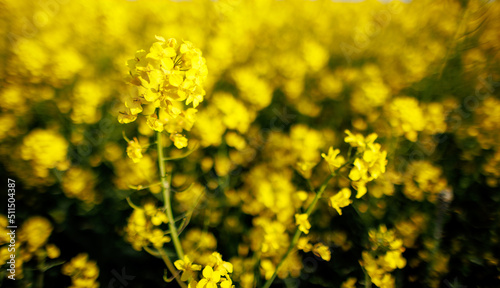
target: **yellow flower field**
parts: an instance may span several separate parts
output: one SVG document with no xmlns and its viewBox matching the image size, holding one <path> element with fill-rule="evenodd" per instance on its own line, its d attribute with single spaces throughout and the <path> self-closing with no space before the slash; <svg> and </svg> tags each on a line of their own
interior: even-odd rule
<svg viewBox="0 0 500 288">
<path fill-rule="evenodd" d="M 0 168 L 3 183 L 0 216 L 0 287 L 107 287 L 258 288 L 281 287 L 500 287 L 500 18 L 500 2 L 487 0 L 407 1 L 256 0 L 86 1 L 76 0 L 0 1 Z"/>
</svg>

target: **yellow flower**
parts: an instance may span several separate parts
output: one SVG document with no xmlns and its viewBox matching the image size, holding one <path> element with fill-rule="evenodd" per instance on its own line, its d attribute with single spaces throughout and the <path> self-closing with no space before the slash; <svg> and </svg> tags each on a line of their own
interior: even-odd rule
<svg viewBox="0 0 500 288">
<path fill-rule="evenodd" d="M 164 69 L 169 69 L 169 65 L 164 65 L 165 63 L 164 61 L 176 56 L 176 54 L 175 50 L 171 47 L 163 47 L 164 43 L 165 45 L 165 40 L 161 37 L 160 36 L 156 36 L 157 39 L 161 41 L 155 42 L 150 49 L 150 53 L 146 54 L 146 58 L 154 59 L 155 60 L 162 61 L 162 62 Z"/>
<path fill-rule="evenodd" d="M 364 147 L 368 144 L 372 143 L 376 140 L 377 136 L 377 134 L 373 133 L 369 135 L 365 138 L 363 135 L 359 134 L 360 133 L 354 135 L 351 131 L 347 130 L 345 130 L 345 132 L 348 136 L 345 137 L 344 141 L 349 144 L 353 147 Z"/>
<path fill-rule="evenodd" d="M 263 259 L 260 263 L 261 268 L 264 272 L 264 278 L 267 280 L 271 278 L 274 273 L 276 268 L 272 261 L 268 259 Z"/>
<path fill-rule="evenodd" d="M 128 156 L 128 157 L 132 159 L 134 163 L 138 163 L 143 157 L 142 152 L 142 148 L 137 138 L 135 136 L 134 139 L 128 142 L 128 146 L 126 151 Z"/>
<path fill-rule="evenodd" d="M 353 187 L 357 190 L 356 198 L 358 199 L 365 195 L 367 193 L 366 182 L 364 181 L 360 181 L 352 183 Z"/>
<path fill-rule="evenodd" d="M 312 250 L 315 255 L 322 258 L 322 259 L 326 261 L 330 261 L 331 259 L 331 252 L 329 248 L 325 245 L 321 243 L 318 243 L 314 245 L 313 250 Z"/>
<path fill-rule="evenodd" d="M 153 114 L 147 117 L 147 124 L 152 130 L 160 132 L 164 130 L 164 125 L 158 118 L 156 114 Z"/>
<path fill-rule="evenodd" d="M 127 65 L 130 70 L 136 70 L 137 68 L 142 69 L 147 65 L 147 61 L 146 61 L 145 57 L 147 53 L 146 51 L 141 49 L 141 50 L 136 51 L 134 60 L 133 58 L 127 61 Z"/>
<path fill-rule="evenodd" d="M 34 173 L 37 177 L 44 178 L 49 176 L 49 169 L 57 168 L 61 170 L 66 170 L 68 167 L 60 168 L 67 160 L 67 154 L 68 144 L 65 138 L 55 131 L 49 130 L 35 129 L 25 136 L 21 148 L 21 158 L 26 161 L 29 161 L 34 171 Z"/>
<path fill-rule="evenodd" d="M 340 151 L 339 149 L 333 149 L 333 147 L 330 147 L 327 156 L 324 152 L 320 155 L 326 160 L 329 165 L 330 172 L 332 173 L 334 172 L 335 168 L 339 168 L 341 166 L 345 163 L 345 160 L 343 156 L 339 156 L 337 155 L 341 152 Z"/>
<path fill-rule="evenodd" d="M 197 288 L 217 288 L 217 283 L 221 280 L 221 276 L 220 272 L 216 271 L 213 271 L 213 267 L 207 266 L 203 269 L 202 273 L 204 278 L 199 281 L 196 287 Z"/>
<path fill-rule="evenodd" d="M 227 276 L 228 273 L 232 273 L 233 271 L 233 266 L 230 262 L 224 261 L 223 262 L 222 256 L 221 254 L 217 252 L 213 252 L 210 256 L 209 258 L 209 262 L 208 262 L 210 266 L 214 267 L 215 271 L 217 271 L 221 273 L 221 275 L 223 275 Z"/>
<path fill-rule="evenodd" d="M 386 171 L 387 159 L 387 151 L 381 151 L 381 145 L 373 142 L 378 138 L 377 134 L 373 133 L 365 137 L 359 134 L 353 135 L 350 131 L 346 130 L 347 136 L 344 140 L 353 147 L 357 147 L 356 155 L 360 155 L 361 157 L 354 160 L 354 165 L 351 169 L 348 176 L 352 181 L 352 185 L 358 192 L 355 198 L 361 198 L 367 191 L 365 184 L 377 178 Z"/>
<path fill-rule="evenodd" d="M 365 178 L 367 177 L 366 172 L 367 174 L 367 169 L 365 163 L 358 158 L 354 160 L 354 166 L 351 170 L 349 174 L 349 178 L 353 181 L 357 181 L 363 178 Z"/>
<path fill-rule="evenodd" d="M 118 119 L 119 123 L 123 124 L 127 124 L 133 122 L 137 119 L 137 115 L 132 115 L 128 113 L 120 112 L 119 111 Z"/>
<path fill-rule="evenodd" d="M 308 220 L 308 216 L 305 212 L 304 214 L 295 214 L 295 218 L 296 224 L 297 225 L 299 226 L 299 230 L 306 234 L 308 234 L 311 227 L 311 225 Z"/>
<path fill-rule="evenodd" d="M 142 104 L 140 98 L 133 98 L 135 99 L 130 98 L 125 101 L 125 106 L 128 108 L 132 115 L 136 115 L 142 112 L 143 111 Z"/>
<path fill-rule="evenodd" d="M 159 35 L 154 37 L 158 40 L 153 43 L 148 52 L 141 50 L 137 51 L 134 58 L 127 62 L 130 76 L 129 83 L 137 87 L 137 95 L 132 95 L 125 100 L 126 111 L 121 111 L 118 116 L 119 123 L 129 123 L 136 120 L 139 113 L 146 116 L 148 127 L 157 132 L 167 131 L 175 146 L 180 149 L 187 146 L 187 138 L 181 134 L 184 130 L 189 131 L 192 127 L 195 120 L 196 108 L 203 100 L 206 93 L 203 87 L 208 73 L 206 61 L 202 56 L 202 52 L 190 42 L 184 41 L 180 44 L 173 38 L 167 40 Z M 188 107 L 192 102 L 193 108 Z"/>
<path fill-rule="evenodd" d="M 47 244 L 46 247 L 47 256 L 52 259 L 56 258 L 60 256 L 60 251 L 58 247 L 56 245 L 52 244 Z"/>
<path fill-rule="evenodd" d="M 88 261 L 88 254 L 81 253 L 73 258 L 70 262 L 65 263 L 62 268 L 62 272 L 63 274 L 71 277 L 72 281 L 72 287 L 81 287 L 96 288 L 99 286 L 96 280 L 99 274 L 99 269 L 95 261 Z"/>
<path fill-rule="evenodd" d="M 346 281 L 342 283 L 341 288 L 353 288 L 357 287 L 355 285 L 357 281 L 357 279 L 353 277 L 351 277 L 346 280 Z"/>
<path fill-rule="evenodd" d="M 231 288 L 235 286 L 233 285 L 232 284 L 232 280 L 229 278 L 225 279 L 223 279 L 220 284 L 220 287 L 223 288 Z"/>
<path fill-rule="evenodd" d="M 338 193 L 333 196 L 330 197 L 330 204 L 332 208 L 336 209 L 340 216 L 341 214 L 342 216 L 342 211 L 340 208 L 346 207 L 352 203 L 352 200 L 350 200 L 351 192 L 352 191 L 348 188 L 342 188 Z"/>
<path fill-rule="evenodd" d="M 297 243 L 297 247 L 298 249 L 303 251 L 306 252 L 306 253 L 311 251 L 313 247 L 312 244 L 309 243 L 309 241 L 308 237 L 300 237 Z"/>
<path fill-rule="evenodd" d="M 309 179 L 310 178 L 312 173 L 312 170 L 316 165 L 318 163 L 314 162 L 304 162 L 302 161 L 297 163 L 297 170 L 305 179 Z"/>
<path fill-rule="evenodd" d="M 179 149 L 183 149 L 181 148 L 187 147 L 188 143 L 188 142 L 187 138 L 183 135 L 179 134 L 172 134 L 171 133 L 170 138 L 174 143 L 174 145 Z"/>
<path fill-rule="evenodd" d="M 22 242 L 27 242 L 27 248 L 26 246 L 28 252 L 33 252 L 37 250 L 45 244 L 50 236 L 53 229 L 53 227 L 49 220 L 40 216 L 34 216 L 29 218 L 24 222 L 19 231 L 19 240 Z"/>
<path fill-rule="evenodd" d="M 194 276 L 194 271 L 200 271 L 201 269 L 201 265 L 193 264 L 187 255 L 185 255 L 183 260 L 180 259 L 174 262 L 175 266 L 178 270 L 183 271 L 181 278 L 182 281 L 186 281 L 190 279 Z"/>
<path fill-rule="evenodd" d="M 392 270 L 399 268 L 401 269 L 405 267 L 406 263 L 406 259 L 404 257 L 403 258 L 400 250 L 396 250 L 392 251 L 388 251 L 384 257 L 385 265 L 386 265 Z"/>
</svg>

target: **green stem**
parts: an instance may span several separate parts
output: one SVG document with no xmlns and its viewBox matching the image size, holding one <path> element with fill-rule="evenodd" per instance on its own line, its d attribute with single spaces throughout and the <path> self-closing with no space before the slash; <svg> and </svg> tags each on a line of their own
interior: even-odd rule
<svg viewBox="0 0 500 288">
<path fill-rule="evenodd" d="M 284 255 L 281 260 L 278 264 L 271 278 L 266 281 L 263 287 L 264 288 L 269 288 L 276 277 L 278 271 L 284 262 L 284 261 L 293 249 L 295 246 L 302 232 L 301 231 L 297 229 L 295 232 L 294 236 L 290 245 L 288 249 Z"/>
<path fill-rule="evenodd" d="M 296 245 L 299 239 L 302 232 L 297 228 L 288 249 L 281 259 L 276 268 L 271 278 L 267 280 L 263 287 L 264 288 L 269 288 L 276 277 L 278 272 L 278 271 L 288 256 Z M 329 181 L 333 176 L 334 175 L 329 175 L 317 192 L 313 201 L 309 206 L 306 211 L 306 213 L 308 216 L 313 212 L 316 205 L 318 201 L 321 197 L 325 190 Z"/>
<path fill-rule="evenodd" d="M 337 174 L 340 170 L 348 165 L 352 164 L 359 155 L 359 152 L 353 157 L 351 158 L 338 168 L 331 174 L 327 177 L 318 190 L 313 201 L 306 210 L 306 214 L 309 216 L 313 212 L 316 205 L 319 200 L 324 192 L 327 186 L 329 181 L 335 176 L 337 176 Z M 279 269 L 282 265 L 287 257 L 296 245 L 298 241 L 301 234 L 301 231 L 297 228 L 293 237 L 290 245 L 287 251 L 282 258 L 278 264 L 271 278 L 267 280 L 263 287 L 264 288 L 269 288 L 276 277 Z M 312 186 L 308 180 L 310 186 Z M 310 189 L 313 190 L 315 189 Z"/>
<path fill-rule="evenodd" d="M 371 288 L 371 279 L 367 272 L 367 270 L 366 272 L 364 268 L 363 271 L 365 275 L 365 282 L 364 284 L 365 288 Z"/>
<path fill-rule="evenodd" d="M 176 270 L 173 264 L 168 256 L 162 248 L 157 249 L 157 250 L 160 255 L 162 259 L 165 263 L 167 267 L 171 272 L 179 285 L 183 288 L 187 288 L 187 285 L 183 282 L 181 280 L 179 276 L 180 273 Z"/>
<path fill-rule="evenodd" d="M 44 274 L 43 270 L 41 270 L 38 275 L 37 279 L 37 283 L 36 287 L 41 288 L 43 287 L 44 281 Z"/>
<path fill-rule="evenodd" d="M 171 236 L 177 255 L 179 259 L 184 259 L 184 254 L 179 238 L 172 211 L 171 204 L 171 193 L 170 184 L 167 179 L 166 176 L 165 161 L 163 153 L 164 146 L 161 132 L 157 132 L 157 140 L 158 160 L 161 178 L 162 190 L 164 201 L 164 206 L 167 216 L 169 220 L 169 227 Z"/>
</svg>

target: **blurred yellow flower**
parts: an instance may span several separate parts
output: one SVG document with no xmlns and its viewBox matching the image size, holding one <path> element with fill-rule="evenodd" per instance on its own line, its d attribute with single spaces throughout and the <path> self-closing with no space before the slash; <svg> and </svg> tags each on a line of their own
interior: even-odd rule
<svg viewBox="0 0 500 288">
<path fill-rule="evenodd" d="M 309 223 L 308 216 L 305 212 L 304 214 L 295 214 L 295 219 L 296 225 L 300 226 L 299 227 L 299 230 L 306 234 L 308 234 L 311 227 L 311 224 Z"/>
<path fill-rule="evenodd" d="M 343 156 L 338 156 L 341 150 L 337 149 L 333 150 L 333 147 L 330 147 L 327 156 L 324 152 L 320 155 L 326 160 L 329 165 L 330 172 L 332 173 L 336 170 L 334 169 L 342 166 L 345 162 L 345 160 Z"/>
<path fill-rule="evenodd" d="M 142 152 L 143 149 L 138 140 L 135 136 L 134 139 L 129 141 L 128 144 L 126 152 L 127 152 L 128 157 L 132 159 L 134 163 L 138 163 L 143 157 Z"/>
<path fill-rule="evenodd" d="M 341 208 L 346 207 L 352 203 L 352 200 L 350 200 L 351 192 L 352 191 L 348 188 L 342 188 L 338 193 L 333 196 L 330 197 L 329 202 L 332 208 L 333 208 L 340 214 L 338 215 L 342 215 L 342 211 Z"/>
<path fill-rule="evenodd" d="M 325 245 L 321 243 L 316 243 L 318 244 L 315 244 L 312 250 L 315 255 L 322 258 L 322 259 L 326 261 L 330 261 L 331 259 L 331 252 L 328 246 Z"/>
</svg>

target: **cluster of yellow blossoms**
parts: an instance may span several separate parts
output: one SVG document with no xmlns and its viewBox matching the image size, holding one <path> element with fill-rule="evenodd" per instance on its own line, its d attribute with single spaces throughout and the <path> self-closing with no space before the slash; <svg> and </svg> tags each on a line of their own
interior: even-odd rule
<svg viewBox="0 0 500 288">
<path fill-rule="evenodd" d="M 16 270 L 16 279 L 24 279 L 23 267 L 25 263 L 35 260 L 39 267 L 44 267 L 46 260 L 54 259 L 60 257 L 60 251 L 58 247 L 51 243 L 47 243 L 51 234 L 54 229 L 50 221 L 43 217 L 39 216 L 32 216 L 22 223 L 17 235 L 15 246 L 9 246 L 11 238 L 6 227 L 9 225 L 8 219 L 5 215 L 0 215 L 1 234 L 0 239 L 0 261 L 5 264 L 13 252 L 16 256 L 15 260 Z M 11 249 L 15 247 L 15 251 Z"/>
<path fill-rule="evenodd" d="M 134 59 L 127 61 L 131 76 L 129 83 L 137 87 L 137 92 L 133 92 L 125 101 L 126 111 L 120 113 L 118 119 L 120 123 L 129 123 L 135 121 L 139 113 L 146 116 L 148 126 L 155 131 L 165 131 L 170 134 L 170 138 L 179 149 L 187 146 L 187 139 L 181 132 L 190 131 L 194 123 L 197 110 L 195 109 L 203 99 L 206 92 L 203 87 L 207 74 L 206 60 L 202 56 L 201 51 L 193 46 L 191 42 L 185 41 L 179 43 L 173 38 L 166 40 L 162 37 L 156 36 L 157 42 L 153 43 L 149 51 L 141 50 L 137 51 Z M 192 104 L 193 108 L 185 108 L 185 105 Z"/>
<path fill-rule="evenodd" d="M 157 248 L 162 247 L 164 243 L 170 242 L 170 237 L 166 235 L 164 231 L 158 226 L 168 223 L 169 221 L 164 211 L 156 207 L 153 202 L 147 202 L 143 208 L 136 207 L 132 213 L 128 221 L 128 225 L 125 229 L 126 236 L 125 238 L 132 246 L 135 250 L 140 251 L 145 247 L 152 245 Z"/>
<path fill-rule="evenodd" d="M 386 171 L 387 159 L 387 151 L 381 151 L 381 145 L 373 142 L 378 138 L 378 134 L 372 133 L 365 138 L 362 134 L 354 134 L 348 130 L 346 130 L 347 137 L 345 137 L 345 142 L 349 144 L 352 148 L 356 148 L 355 154 L 355 158 L 353 162 L 354 166 L 350 171 L 348 176 L 352 181 L 352 185 L 357 191 L 356 198 L 360 198 L 367 193 L 366 183 L 367 183 L 376 179 Z M 339 156 L 340 150 L 330 147 L 327 155 L 323 153 L 322 156 L 328 163 L 331 172 L 334 173 L 334 169 L 338 169 L 342 167 L 345 162 L 344 156 Z M 349 198 L 348 192 L 345 189 L 340 195 L 335 198 L 332 198 L 332 203 L 336 202 L 345 203 L 344 199 Z M 339 207 L 345 207 L 345 205 Z"/>
<path fill-rule="evenodd" d="M 434 202 L 438 194 L 448 186 L 447 182 L 445 178 L 443 178 L 441 169 L 433 165 L 427 161 L 414 161 L 407 168 L 406 172 L 403 177 L 404 183 L 403 192 L 407 198 L 418 201 L 422 201 L 425 199 Z"/>
<path fill-rule="evenodd" d="M 371 251 L 363 251 L 361 264 L 369 275 L 373 284 L 382 288 L 391 288 L 395 287 L 395 279 L 390 273 L 396 269 L 403 269 L 406 265 L 406 261 L 402 254 L 405 250 L 402 240 L 396 237 L 394 230 L 389 230 L 383 225 L 377 230 L 369 230 L 369 237 Z"/>
<path fill-rule="evenodd" d="M 102 199 L 102 195 L 98 194 L 95 190 L 96 179 L 97 177 L 91 170 L 85 169 L 77 166 L 73 166 L 65 172 L 62 178 L 62 188 L 65 195 L 69 198 L 75 198 L 81 201 L 90 207 L 92 207 L 97 204 L 101 203 Z"/>
<path fill-rule="evenodd" d="M 205 266 L 202 271 L 202 265 L 194 264 L 186 254 L 183 259 L 180 259 L 174 262 L 175 267 L 180 271 L 182 271 L 181 281 L 189 281 L 189 288 L 234 288 L 230 275 L 233 271 L 233 265 L 229 262 L 222 260 L 222 255 L 217 252 L 213 252 L 209 257 L 204 265 Z M 201 276 L 203 277 L 198 278 L 198 271 L 201 271 Z"/>
<path fill-rule="evenodd" d="M 63 274 L 71 277 L 72 285 L 68 288 L 98 288 L 100 283 L 96 282 L 99 275 L 99 269 L 96 262 L 88 259 L 88 254 L 82 253 L 71 259 L 71 261 L 64 264 L 62 268 L 62 272 Z"/>
<path fill-rule="evenodd" d="M 22 159 L 30 162 L 32 168 L 35 176 L 42 178 L 48 177 L 49 169 L 57 168 L 59 170 L 65 170 L 68 168 L 69 164 L 67 157 L 68 142 L 60 135 L 56 131 L 37 129 L 30 132 L 23 140 L 23 144 L 20 151 Z"/>
</svg>

